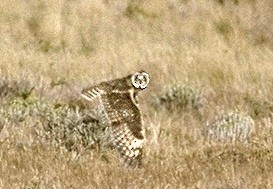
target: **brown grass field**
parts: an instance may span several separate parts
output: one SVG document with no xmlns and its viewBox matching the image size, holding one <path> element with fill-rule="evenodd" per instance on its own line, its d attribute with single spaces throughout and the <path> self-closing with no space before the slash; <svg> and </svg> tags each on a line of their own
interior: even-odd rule
<svg viewBox="0 0 273 189">
<path fill-rule="evenodd" d="M 269 0 L 168 0 L 20 0 L 2 0 L 0 6 L 0 126 L 0 188 L 6 189 L 21 188 L 25 189 L 112 188 L 162 188 L 166 189 L 179 188 L 217 188 L 226 189 L 273 188 L 273 93 L 273 3 Z M 79 94 L 83 88 L 102 81 L 124 76 L 142 69 L 151 75 L 151 85 L 139 95 L 147 137 L 143 167 L 139 169 L 126 169 L 119 164 L 116 155 L 106 149 L 84 147 L 81 140 L 76 144 L 77 150 L 68 150 L 64 137 L 55 143 L 44 128 L 43 118 L 50 122 L 53 118 L 61 123 L 60 128 L 66 129 L 68 114 L 59 114 L 56 107 L 64 107 L 60 111 L 86 110 L 88 106 Z M 201 132 L 207 122 L 211 122 L 220 111 L 236 110 L 253 117 L 255 127 L 247 143 L 211 142 L 206 140 Z M 162 106 L 154 106 L 155 99 L 165 87 L 174 84 L 186 84 L 194 87 L 201 91 L 205 103 L 200 112 L 190 108 L 170 111 Z M 39 107 L 51 107 L 46 115 Z"/>
</svg>

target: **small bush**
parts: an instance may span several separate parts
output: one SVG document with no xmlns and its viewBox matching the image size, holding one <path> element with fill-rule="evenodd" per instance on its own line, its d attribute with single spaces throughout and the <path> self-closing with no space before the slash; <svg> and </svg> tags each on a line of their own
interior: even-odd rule
<svg viewBox="0 0 273 189">
<path fill-rule="evenodd" d="M 155 103 L 154 103 L 157 108 L 164 108 L 171 111 L 176 110 L 193 109 L 197 110 L 201 109 L 204 105 L 204 99 L 200 91 L 188 85 L 174 85 L 172 86 L 166 87 L 162 92 L 155 97 Z"/>
<path fill-rule="evenodd" d="M 84 149 L 89 148 L 96 148 L 103 144 L 105 128 L 99 124 L 98 120 L 94 119 L 91 114 L 82 107 L 76 106 L 64 105 L 59 103 L 47 102 L 42 100 L 36 101 L 25 100 L 20 97 L 1 106 L 0 111 L 0 131 L 6 125 L 22 123 L 27 119 L 31 119 L 34 120 L 33 128 L 39 139 L 43 142 L 49 143 L 58 148 L 65 147 L 69 151 L 80 152 Z"/>
<path fill-rule="evenodd" d="M 20 81 L 8 79 L 9 78 L 4 78 L 0 79 L 0 96 L 1 98 L 6 97 L 6 98 L 21 97 L 24 99 L 27 99 L 31 94 L 34 88 L 29 81 L 21 79 Z"/>
<path fill-rule="evenodd" d="M 254 122 L 253 120 L 250 116 L 246 116 L 236 111 L 233 111 L 229 112 L 222 112 L 217 116 L 215 121 L 212 123 L 207 125 L 203 133 L 208 140 L 211 141 L 225 141 L 234 143 L 235 142 L 246 142 L 249 140 L 251 132 L 253 131 L 254 127 Z"/>
<path fill-rule="evenodd" d="M 39 107 L 39 116 L 43 126 L 45 132 L 40 136 L 43 138 L 50 141 L 54 146 L 59 147 L 65 147 L 67 150 L 72 151 L 80 152 L 84 148 L 95 148 L 101 146 L 104 135 L 104 128 L 99 124 L 98 120 L 95 119 L 90 115 L 78 107 L 71 108 L 71 107 L 67 105 L 56 104 L 54 105 L 44 105 Z"/>
<path fill-rule="evenodd" d="M 14 98 L 16 99 L 11 100 L 6 103 L 2 104 L 0 108 L 0 124 L 1 122 L 4 126 L 5 125 L 9 123 L 17 123 L 25 121 L 28 117 L 33 116 L 35 113 L 35 108 L 37 105 L 37 101 L 30 99 Z"/>
</svg>

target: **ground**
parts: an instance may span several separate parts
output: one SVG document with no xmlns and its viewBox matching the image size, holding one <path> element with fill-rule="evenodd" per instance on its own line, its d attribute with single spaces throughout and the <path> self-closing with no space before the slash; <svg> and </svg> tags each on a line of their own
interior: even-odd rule
<svg viewBox="0 0 273 189">
<path fill-rule="evenodd" d="M 0 102 L 1 106 L 0 135 L 0 188 L 231 188 L 273 188 L 272 170 L 273 156 L 272 131 L 273 45 L 273 3 L 268 0 L 263 1 L 247 0 L 169 0 L 120 0 L 114 1 L 90 0 L 4 0 L 0 6 Z M 143 114 L 147 138 L 143 168 L 134 170 L 122 168 L 113 152 L 98 148 L 81 147 L 80 140 L 77 148 L 81 149 L 81 153 L 74 153 L 61 138 L 58 144 L 43 136 L 52 134 L 45 131 L 44 125 L 50 125 L 52 120 L 64 128 L 71 126 L 70 122 L 77 111 L 86 111 L 88 106 L 79 94 L 83 88 L 99 82 L 128 75 L 139 70 L 144 70 L 151 75 L 150 86 L 140 94 L 140 108 Z M 206 141 L 202 132 L 207 123 L 211 123 L 220 111 L 235 110 L 252 117 L 255 123 L 255 127 L 247 143 L 214 142 Z M 154 105 L 158 97 L 165 88 L 174 85 L 188 85 L 199 90 L 203 101 L 201 111 L 190 107 L 179 109 L 174 108 L 170 111 L 160 104 Z"/>
</svg>

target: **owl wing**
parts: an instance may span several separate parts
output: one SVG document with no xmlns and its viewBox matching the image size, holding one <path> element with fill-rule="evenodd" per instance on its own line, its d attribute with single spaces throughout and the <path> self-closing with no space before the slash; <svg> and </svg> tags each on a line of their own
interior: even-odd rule
<svg viewBox="0 0 273 189">
<path fill-rule="evenodd" d="M 111 90 L 113 87 L 106 83 L 102 83 L 102 84 L 85 89 L 82 91 L 81 95 L 86 99 L 92 103 L 92 109 L 96 115 L 96 117 L 105 127 L 109 128 L 109 142 L 112 147 L 117 149 L 121 156 L 125 164 L 129 166 L 138 166 L 141 164 L 142 154 L 143 154 L 142 147 L 144 140 L 144 132 L 142 124 L 142 119 L 138 105 L 135 99 L 136 96 L 131 92 L 127 91 Z"/>
<path fill-rule="evenodd" d="M 81 95 L 81 96 L 87 100 L 91 103 L 91 111 L 96 119 L 100 121 L 103 119 L 105 113 L 104 110 L 102 103 L 101 98 L 102 95 L 106 94 L 107 88 L 103 82 L 102 84 L 98 85 L 88 88 L 82 90 Z"/>
<path fill-rule="evenodd" d="M 90 102 L 91 104 L 92 111 L 98 113 L 98 112 L 103 113 L 101 112 L 100 112 L 102 108 L 101 107 L 102 102 L 101 101 L 101 96 L 106 94 L 107 92 L 112 91 L 115 86 L 117 85 L 118 81 L 119 80 L 112 80 L 114 81 L 104 82 L 103 82 L 97 85 L 95 85 L 91 87 L 83 89 L 81 93 L 81 96 Z"/>
<path fill-rule="evenodd" d="M 96 86 L 95 86 L 88 88 L 82 90 L 81 95 L 82 97 L 91 102 L 93 102 L 99 99 L 101 95 L 106 93 L 105 89 L 103 89 L 105 88 L 98 85 Z"/>
<path fill-rule="evenodd" d="M 133 95 L 128 91 L 124 92 L 113 92 L 109 94 L 105 94 L 101 95 L 102 103 L 107 116 L 110 130 L 110 143 L 113 147 L 117 149 L 121 156 L 124 162 L 128 166 L 138 166 L 141 164 L 142 154 L 142 147 L 144 140 L 144 133 L 141 114 L 136 103 L 135 103 Z"/>
</svg>

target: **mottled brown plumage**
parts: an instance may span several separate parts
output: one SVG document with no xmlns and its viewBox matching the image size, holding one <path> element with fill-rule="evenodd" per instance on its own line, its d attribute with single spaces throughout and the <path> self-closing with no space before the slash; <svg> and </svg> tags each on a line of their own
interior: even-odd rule
<svg viewBox="0 0 273 189">
<path fill-rule="evenodd" d="M 142 71 L 143 72 L 138 72 L 123 78 L 101 83 L 92 87 L 82 90 L 82 96 L 91 102 L 97 117 L 102 124 L 107 127 L 107 130 L 109 138 L 109 145 L 118 150 L 126 166 L 132 166 L 136 167 L 140 166 L 142 157 L 142 146 L 145 139 L 142 119 L 137 100 L 137 92 L 146 88 L 149 82 L 149 77 L 147 73 Z"/>
</svg>

